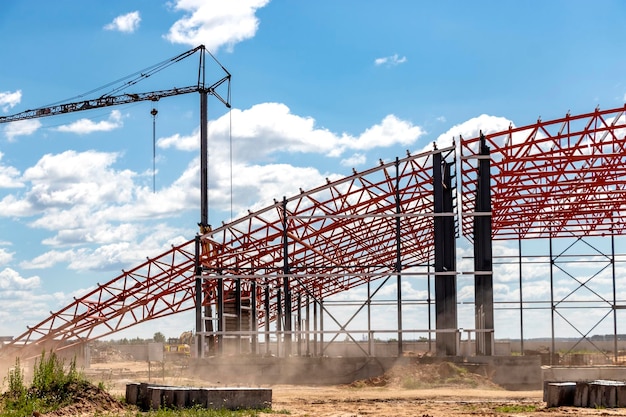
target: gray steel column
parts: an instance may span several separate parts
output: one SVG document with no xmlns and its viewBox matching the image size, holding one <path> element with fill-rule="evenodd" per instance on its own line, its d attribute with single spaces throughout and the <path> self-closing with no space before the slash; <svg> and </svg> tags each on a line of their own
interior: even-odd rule
<svg viewBox="0 0 626 417">
<path fill-rule="evenodd" d="M 313 323 L 314 331 L 313 335 L 314 341 L 313 345 L 314 351 L 314 356 L 317 357 L 318 355 L 318 313 L 317 315 L 318 309 L 318 303 L 317 299 L 314 299 L 313 304 Z"/>
<path fill-rule="evenodd" d="M 208 226 L 208 95 L 206 90 L 200 90 L 200 163 L 201 167 L 200 172 L 201 211 L 200 226 Z"/>
<path fill-rule="evenodd" d="M 221 269 L 218 273 L 220 277 L 217 280 L 217 299 L 218 307 L 217 305 L 218 313 L 218 335 L 217 339 L 218 343 L 218 353 L 222 354 L 224 350 L 224 336 L 225 326 L 224 303 L 224 286 Z"/>
<path fill-rule="evenodd" d="M 251 297 L 250 302 L 251 311 L 250 316 L 249 330 L 251 331 L 251 351 L 252 355 L 257 354 L 258 336 L 258 322 L 257 299 L 257 285 L 256 281 L 252 281 L 251 285 L 250 296 Z"/>
<path fill-rule="evenodd" d="M 242 328 L 242 303 L 241 278 L 235 278 L 235 305 L 236 323 L 235 328 L 236 334 L 235 341 L 236 339 L 235 348 L 237 354 L 241 354 L 241 336 L 240 332 Z"/>
<path fill-rule="evenodd" d="M 396 267 L 395 267 L 397 275 L 397 321 L 398 337 L 397 352 L 399 357 L 402 356 L 403 351 L 402 314 L 402 289 L 401 285 L 402 281 L 401 273 L 402 269 L 401 246 L 401 222 L 399 214 L 401 213 L 401 209 L 399 189 L 399 158 L 396 157 L 395 165 L 396 171 L 395 197 L 396 213 Z"/>
<path fill-rule="evenodd" d="M 524 311 L 523 306 L 523 289 L 522 272 L 523 268 L 522 257 L 522 246 L 521 237 L 518 240 L 518 250 L 519 272 L 519 296 L 520 304 L 519 308 L 520 316 L 520 338 L 521 346 L 520 344 L 521 355 L 524 356 L 524 344 L 523 315 Z"/>
<path fill-rule="evenodd" d="M 291 317 L 292 308 L 291 303 L 290 274 L 290 270 L 288 256 L 287 207 L 287 201 L 286 197 L 283 197 L 282 207 L 283 209 L 283 270 L 284 274 L 283 279 L 284 303 L 284 314 L 285 318 L 284 325 L 285 339 L 284 337 L 285 344 L 284 348 L 286 358 L 292 354 L 292 345 L 291 343 L 292 339 L 291 330 L 292 332 Z"/>
<path fill-rule="evenodd" d="M 490 150 L 486 143 L 484 136 L 481 131 L 479 155 L 483 157 L 478 160 L 478 166 L 474 226 L 475 311 L 476 345 L 476 355 L 492 355 L 494 321 L 493 308 L 492 237 L 491 214 L 485 214 L 491 212 L 491 193 L 490 158 L 489 160 Z"/>
<path fill-rule="evenodd" d="M 271 352 L 270 347 L 270 308 L 271 304 L 270 295 L 270 291 L 268 279 L 265 279 L 264 298 L 265 320 L 264 324 L 265 336 L 264 334 L 265 348 L 265 352 L 268 356 Z"/>
<path fill-rule="evenodd" d="M 197 358 L 202 358 L 203 355 L 204 333 L 202 303 L 202 268 L 200 262 L 200 250 L 201 252 L 200 236 L 196 234 L 195 243 L 195 256 L 194 260 L 195 264 L 195 311 L 196 343 L 196 352 Z"/>
<path fill-rule="evenodd" d="M 297 352 L 298 356 L 302 356 L 302 333 L 301 329 L 302 319 L 302 295 L 299 291 L 297 299 L 297 322 L 296 329 L 297 333 L 296 337 L 297 343 Z"/>
<path fill-rule="evenodd" d="M 434 214 L 451 214 L 434 217 L 434 245 L 435 295 L 435 318 L 437 330 L 449 330 L 445 332 L 436 332 L 436 355 L 441 356 L 457 356 L 456 332 L 457 328 L 456 263 L 456 254 L 452 191 L 450 167 L 447 163 L 442 161 L 442 153 L 433 153 L 433 178 Z"/>
<path fill-rule="evenodd" d="M 282 319 L 283 321 L 282 298 L 281 290 L 279 287 L 277 290 L 277 314 L 276 327 L 277 339 L 277 354 L 276 352 L 277 357 L 281 357 L 281 337 L 283 332 Z"/>
</svg>

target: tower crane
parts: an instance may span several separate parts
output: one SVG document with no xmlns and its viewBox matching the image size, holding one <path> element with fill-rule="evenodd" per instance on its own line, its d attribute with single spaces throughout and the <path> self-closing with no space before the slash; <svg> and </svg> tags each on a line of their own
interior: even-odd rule
<svg viewBox="0 0 626 417">
<path fill-rule="evenodd" d="M 158 101 L 163 98 L 198 92 L 200 96 L 200 165 L 201 212 L 199 225 L 202 229 L 208 227 L 208 135 L 207 131 L 208 113 L 208 95 L 212 95 L 230 109 L 230 83 L 231 75 L 202 44 L 190 50 L 155 65 L 128 77 L 126 81 L 117 86 L 113 86 L 112 90 L 97 98 L 73 101 L 45 106 L 7 116 L 0 116 L 0 124 L 45 117 L 145 101 Z M 196 85 L 157 91 L 135 93 L 121 92 L 169 66 L 188 58 L 199 52 L 198 79 Z M 226 74 L 217 81 L 208 85 L 205 80 L 206 74 L 206 54 L 210 55 Z M 216 90 L 225 83 L 227 84 L 227 94 L 224 98 Z M 92 90 L 97 91 L 103 88 Z M 102 88 L 111 86 L 110 84 Z"/>
</svg>

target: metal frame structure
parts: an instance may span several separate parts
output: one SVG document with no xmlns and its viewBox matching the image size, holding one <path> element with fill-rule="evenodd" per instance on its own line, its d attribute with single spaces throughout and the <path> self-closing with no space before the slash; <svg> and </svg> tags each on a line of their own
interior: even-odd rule
<svg viewBox="0 0 626 417">
<path fill-rule="evenodd" d="M 10 343 L 14 346 L 51 343 L 59 348 L 105 336 L 138 323 L 195 308 L 199 355 L 224 352 L 224 348 L 242 352 L 242 341 L 256 353 L 261 338 L 268 350 L 270 336 L 277 336 L 281 355 L 301 354 L 301 341 L 320 340 L 322 349 L 313 354 L 324 354 L 324 319 L 330 319 L 348 339 L 357 342 L 348 329 L 351 318 L 341 323 L 325 305 L 327 298 L 358 287 L 367 286 L 367 298 L 358 309 L 369 309 L 373 298 L 370 285 L 389 282 L 394 276 L 397 288 L 395 320 L 399 355 L 403 353 L 403 281 L 410 277 L 435 278 L 435 301 L 428 295 L 428 333 L 436 334 L 438 355 L 459 355 L 456 319 L 456 277 L 463 272 L 474 276 L 476 325 L 477 354 L 493 355 L 494 310 L 498 310 L 499 300 L 493 300 L 493 267 L 492 240 L 512 240 L 611 237 L 623 235 L 626 229 L 626 148 L 624 108 L 575 115 L 460 141 L 460 156 L 456 155 L 457 145 L 383 163 L 378 166 L 277 201 L 263 209 L 211 230 L 207 226 L 196 239 L 126 272 L 33 327 Z M 474 245 L 474 271 L 457 272 L 454 248 L 458 228 Z M 554 316 L 568 299 L 551 296 L 550 305 L 554 329 Z M 625 306 L 615 292 L 612 299 L 602 298 L 614 313 Z M 430 329 L 430 313 L 434 303 L 437 330 Z M 550 253 L 550 269 L 556 268 L 559 254 Z M 574 277 L 580 288 L 589 288 L 589 280 Z M 520 309 L 523 316 L 522 278 L 520 266 Z M 457 214 L 458 189 L 461 194 L 461 211 Z M 460 185 L 456 184 L 458 159 L 460 163 Z M 611 256 L 614 270 L 616 256 L 614 246 Z M 306 319 L 301 316 L 304 303 Z M 613 271 L 613 289 L 617 281 Z"/>
</svg>

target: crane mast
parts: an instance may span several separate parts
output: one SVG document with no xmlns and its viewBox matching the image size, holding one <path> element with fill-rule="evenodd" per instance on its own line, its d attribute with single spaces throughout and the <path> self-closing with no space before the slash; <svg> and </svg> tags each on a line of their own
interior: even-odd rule
<svg viewBox="0 0 626 417">
<path fill-rule="evenodd" d="M 187 94 L 196 92 L 200 94 L 200 138 L 201 166 L 200 173 L 201 203 L 200 225 L 201 229 L 208 227 L 208 133 L 207 129 L 208 117 L 208 95 L 212 95 L 230 109 L 230 81 L 231 75 L 206 49 L 203 44 L 177 56 L 141 71 L 133 78 L 115 87 L 108 93 L 96 98 L 69 102 L 45 106 L 7 116 L 0 116 L 0 124 L 77 112 L 144 101 L 158 101 L 163 98 Z M 192 86 L 139 93 L 121 92 L 130 86 L 134 85 L 156 73 L 196 53 L 200 52 L 197 84 Z M 217 63 L 226 75 L 209 86 L 205 85 L 206 73 L 206 56 L 207 52 Z M 216 90 L 224 83 L 228 83 L 228 92 L 226 97 L 222 97 Z"/>
</svg>

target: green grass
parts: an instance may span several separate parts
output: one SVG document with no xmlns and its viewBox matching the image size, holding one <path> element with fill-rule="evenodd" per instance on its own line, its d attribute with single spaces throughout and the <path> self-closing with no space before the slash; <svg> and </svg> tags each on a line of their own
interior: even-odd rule
<svg viewBox="0 0 626 417">
<path fill-rule="evenodd" d="M 76 369 L 76 361 L 72 360 L 68 365 L 53 352 L 47 354 L 43 352 L 40 358 L 34 364 L 32 382 L 27 386 L 25 382 L 25 375 L 19 358 L 16 359 L 15 364 L 9 371 L 4 381 L 4 386 L 8 387 L 7 391 L 0 395 L 0 416 L 7 417 L 17 417 L 30 416 L 36 410 L 43 414 L 57 410 L 72 403 L 75 399 L 73 394 L 83 391 L 92 386 L 83 375 Z M 286 410 L 280 410 L 274 411 L 270 409 L 254 410 L 229 410 L 225 409 L 213 410 L 200 407 L 194 407 L 187 409 L 163 409 L 146 412 L 131 409 L 118 413 L 101 412 L 95 414 L 95 417 L 242 417 L 258 417 L 262 413 L 266 414 L 287 415 L 291 413 Z M 97 387 L 104 390 L 105 385 L 102 381 Z"/>
</svg>

